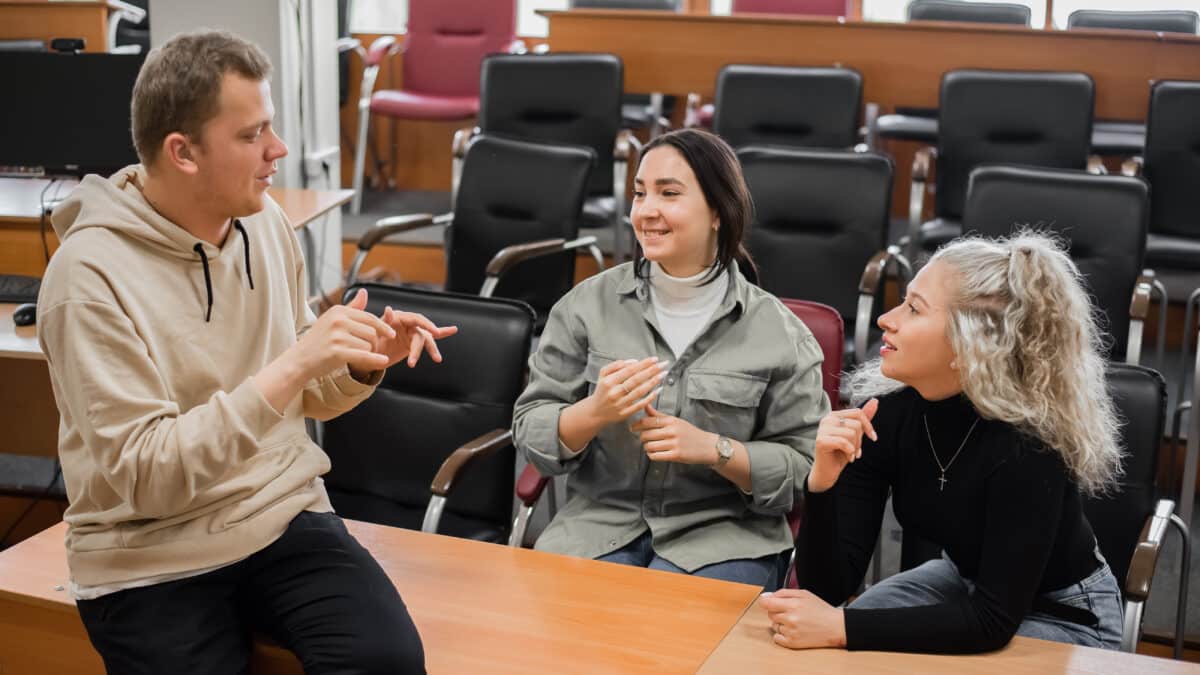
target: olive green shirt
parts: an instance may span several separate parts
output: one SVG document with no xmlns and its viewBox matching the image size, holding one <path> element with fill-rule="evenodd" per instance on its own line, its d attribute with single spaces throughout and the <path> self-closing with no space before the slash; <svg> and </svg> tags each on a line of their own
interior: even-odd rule
<svg viewBox="0 0 1200 675">
<path fill-rule="evenodd" d="M 637 279 L 629 262 L 582 282 L 560 300 L 551 312 L 537 351 L 530 359 L 530 382 L 515 406 L 514 430 L 515 444 L 538 470 L 547 475 L 568 474 L 568 499 L 537 542 L 537 549 L 591 558 L 611 553 L 650 530 L 655 554 L 690 572 L 712 563 L 777 554 L 793 545 L 784 515 L 792 509 L 811 464 L 817 424 L 831 408 L 822 388 L 822 351 L 807 327 L 772 295 L 749 283 L 733 264 L 727 293 L 701 332 L 671 365 L 656 404 L 658 411 L 683 419 L 701 429 L 743 442 L 748 453 L 753 487 L 748 495 L 709 466 L 650 461 L 627 421 L 606 426 L 579 454 L 572 454 L 560 445 L 558 429 L 560 411 L 594 392 L 600 369 L 615 360 L 656 356 L 667 361 L 674 356 L 658 330 L 646 280 Z"/>
</svg>

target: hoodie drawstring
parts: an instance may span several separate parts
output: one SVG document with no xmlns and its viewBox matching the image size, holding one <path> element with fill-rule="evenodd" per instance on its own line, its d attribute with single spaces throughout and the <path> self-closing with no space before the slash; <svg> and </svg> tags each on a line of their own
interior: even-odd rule
<svg viewBox="0 0 1200 675">
<path fill-rule="evenodd" d="M 202 243 L 197 242 L 193 250 L 199 254 L 203 268 L 207 293 L 207 308 L 205 318 L 206 323 L 210 321 L 213 302 L 213 293 L 211 277 L 208 258 L 204 250 Z"/>
<path fill-rule="evenodd" d="M 207 307 L 205 317 L 205 322 L 210 322 L 212 308 L 214 300 L 212 281 L 208 257 L 204 250 L 202 243 L 197 242 L 192 249 L 200 256 L 204 273 L 207 296 Z M 240 221 L 234 220 L 234 227 L 241 233 L 244 245 L 245 269 L 250 290 L 254 289 L 251 267 L 250 248 L 247 232 Z"/>
<path fill-rule="evenodd" d="M 234 220 L 234 226 L 242 235 L 244 245 L 245 267 L 247 277 L 250 289 L 254 289 L 251 267 L 250 246 L 247 232 L 239 220 Z"/>
</svg>

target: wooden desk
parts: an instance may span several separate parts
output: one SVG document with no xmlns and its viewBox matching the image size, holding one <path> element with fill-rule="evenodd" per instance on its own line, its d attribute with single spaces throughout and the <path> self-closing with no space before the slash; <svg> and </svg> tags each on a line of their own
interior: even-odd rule
<svg viewBox="0 0 1200 675">
<path fill-rule="evenodd" d="M 0 0 L 0 39 L 39 39 L 48 43 L 55 38 L 84 38 L 87 52 L 103 52 L 108 50 L 107 28 L 110 6 L 106 2 L 94 0 Z"/>
<path fill-rule="evenodd" d="M 1096 30 L 1048 31 L 1004 26 L 939 23 L 885 23 L 797 17 L 740 15 L 722 16 L 605 10 L 544 11 L 549 20 L 549 43 L 553 52 L 589 51 L 614 53 L 623 59 L 626 90 L 685 94 L 694 91 L 711 98 L 719 68 L 731 63 L 794 65 L 840 65 L 857 69 L 864 77 L 864 101 L 878 103 L 886 113 L 898 105 L 937 108 L 941 75 L 947 70 L 962 68 L 1081 71 L 1092 75 L 1096 85 L 1095 117 L 1140 121 L 1146 116 L 1150 80 L 1170 78 L 1200 80 L 1200 36 Z"/>
<path fill-rule="evenodd" d="M 349 521 L 350 531 L 373 553 L 398 588 L 423 638 L 429 674 L 644 673 L 659 675 L 695 672 L 759 593 L 756 587 L 567 557 Z M 56 525 L 0 554 L 0 673 L 102 673 L 99 658 L 92 650 L 66 588 L 67 574 L 63 544 L 65 524 Z M 300 673 L 299 665 L 289 653 L 259 644 L 255 654 L 255 674 Z"/>
<path fill-rule="evenodd" d="M 894 675 L 901 673 L 945 674 L 976 673 L 1000 675 L 1094 674 L 1121 675 L 1195 675 L 1200 672 L 1200 667 L 1195 664 L 1120 652 L 1075 646 L 1017 636 L 1005 649 L 985 654 L 961 656 L 945 656 L 880 652 L 850 652 L 843 650 L 789 650 L 773 643 L 769 621 L 765 612 L 756 603 L 750 607 L 700 669 L 701 675 L 761 675 L 807 673 L 841 673 Z"/>
<path fill-rule="evenodd" d="M 40 276 L 44 273 L 46 264 L 40 234 L 41 220 L 39 216 L 41 190 L 49 181 L 38 179 L 15 179 L 0 179 L 0 273 Z M 348 202 L 353 194 L 353 190 L 343 189 L 326 191 L 271 187 L 268 192 L 281 206 L 294 227 L 298 229 L 306 226 L 330 211 Z M 62 188 L 51 187 L 47 197 L 65 198 L 76 185 L 72 180 L 63 183 Z M 58 248 L 58 240 L 46 218 L 46 242 L 51 254 Z"/>
</svg>

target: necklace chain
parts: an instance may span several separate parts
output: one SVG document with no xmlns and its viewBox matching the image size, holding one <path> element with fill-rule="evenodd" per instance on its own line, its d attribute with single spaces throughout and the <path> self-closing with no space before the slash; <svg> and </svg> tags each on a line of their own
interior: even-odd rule
<svg viewBox="0 0 1200 675">
<path fill-rule="evenodd" d="M 948 462 L 943 466 L 937 454 L 931 435 L 926 415 L 923 414 L 922 417 L 931 453 L 936 462 L 941 474 L 937 480 L 940 482 L 939 491 L 943 491 L 947 481 L 945 474 L 962 451 L 977 425 L 980 419 L 978 415 L 954 454 Z"/>
</svg>

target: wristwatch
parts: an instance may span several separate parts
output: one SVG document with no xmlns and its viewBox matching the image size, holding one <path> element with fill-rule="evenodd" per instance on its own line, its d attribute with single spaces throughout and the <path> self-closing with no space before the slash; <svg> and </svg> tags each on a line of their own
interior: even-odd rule
<svg viewBox="0 0 1200 675">
<path fill-rule="evenodd" d="M 718 435 L 715 446 L 718 454 L 718 458 L 715 467 L 718 468 L 725 466 L 733 457 L 734 453 L 734 448 L 730 439 L 724 436 Z"/>
</svg>

